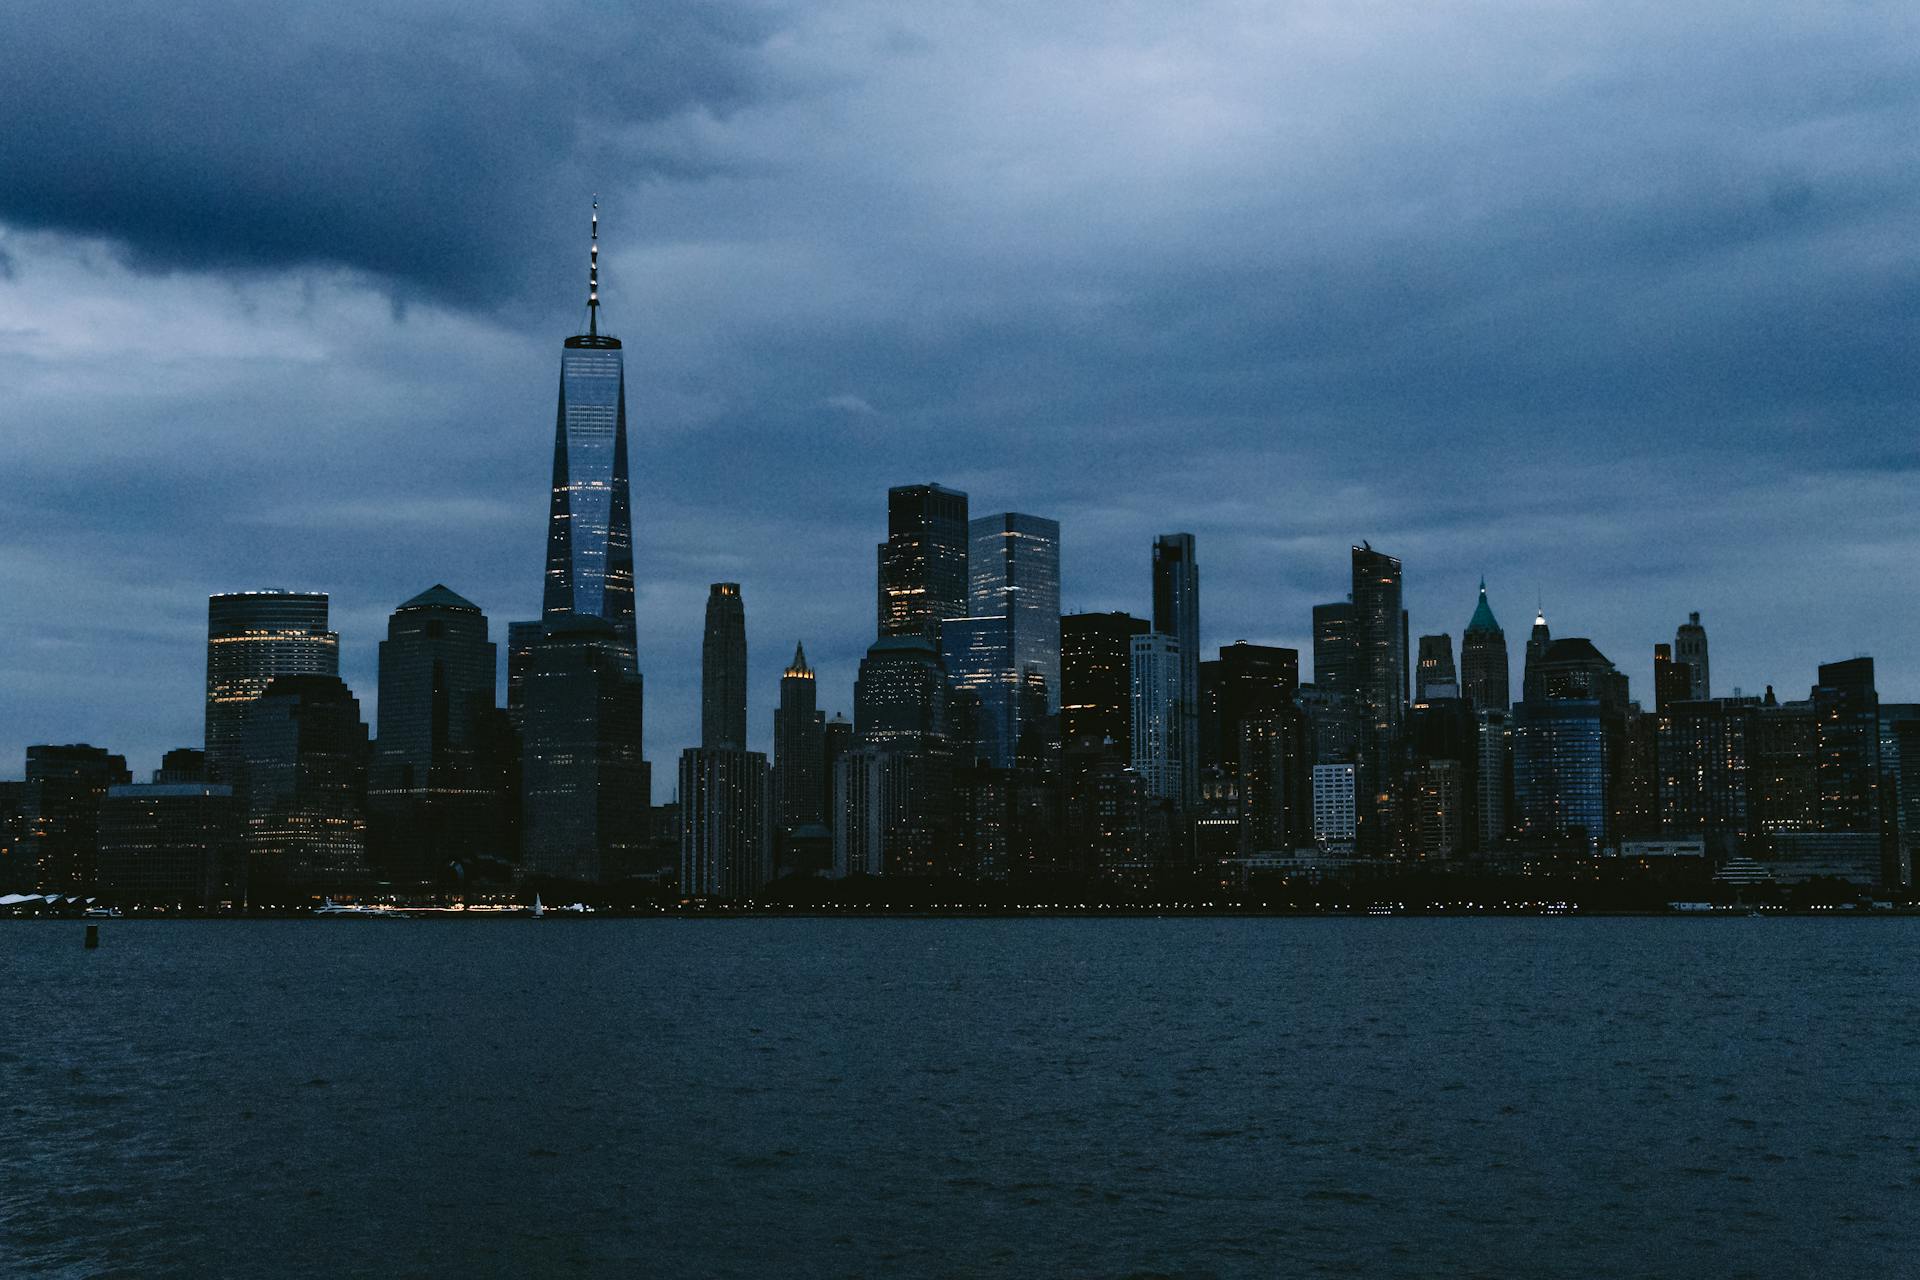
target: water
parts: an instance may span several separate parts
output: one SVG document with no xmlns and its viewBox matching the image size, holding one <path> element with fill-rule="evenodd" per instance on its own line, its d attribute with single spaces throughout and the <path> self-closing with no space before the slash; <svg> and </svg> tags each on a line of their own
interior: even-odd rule
<svg viewBox="0 0 1920 1280">
<path fill-rule="evenodd" d="M 1110 920 L 980 920 L 107 922 L 101 951 L 84 952 L 77 922 L 0 923 L 0 1271 L 10 1275 L 1268 1276 L 1920 1275 L 1920 920 Z"/>
</svg>

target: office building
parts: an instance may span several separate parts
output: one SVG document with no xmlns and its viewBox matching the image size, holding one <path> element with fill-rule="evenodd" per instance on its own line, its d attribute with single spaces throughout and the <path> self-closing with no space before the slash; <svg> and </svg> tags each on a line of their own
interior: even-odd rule
<svg viewBox="0 0 1920 1280">
<path fill-rule="evenodd" d="M 1046 718 L 1059 712 L 1061 704 L 1060 536 L 1057 521 L 1016 513 L 1003 513 L 970 521 L 968 616 L 951 624 L 965 634 L 949 638 L 943 631 L 941 649 L 951 679 L 980 693 L 980 756 L 996 768 L 1010 768 L 1018 746 L 1028 733 L 1047 729 Z"/>
<path fill-rule="evenodd" d="M 969 573 L 968 568 L 969 527 L 967 494 L 931 484 L 894 487 L 888 491 L 888 538 L 878 548 L 878 637 L 918 637 L 937 643 L 940 622 L 968 614 Z"/>
<path fill-rule="evenodd" d="M 1237 775 L 1240 763 L 1242 726 L 1251 720 L 1270 718 L 1292 708 L 1299 685 L 1299 655 L 1295 649 L 1239 642 L 1218 649 L 1218 659 L 1200 664 L 1200 762 L 1203 769 L 1217 769 L 1230 778 Z"/>
<path fill-rule="evenodd" d="M 1618 834 L 1614 806 L 1620 795 L 1626 763 L 1627 681 L 1593 645 L 1585 638 L 1567 638 L 1548 642 L 1530 662 L 1526 680 L 1539 694 L 1525 699 L 1513 710 L 1514 822 L 1520 835 L 1590 853 L 1611 844 Z"/>
<path fill-rule="evenodd" d="M 1671 645 L 1658 643 L 1654 646 L 1653 675 L 1656 712 L 1663 712 L 1671 705 L 1681 702 L 1693 701 L 1694 678 L 1691 667 L 1686 663 L 1673 660 Z"/>
<path fill-rule="evenodd" d="M 621 340 L 598 331 L 597 207 L 592 219 L 587 332 L 564 339 L 556 420 L 542 622 L 549 626 L 568 617 L 599 617 L 613 629 L 615 647 L 626 670 L 637 671 L 634 574 L 623 354 Z"/>
<path fill-rule="evenodd" d="M 1354 646 L 1354 609 L 1350 601 L 1317 605 L 1312 609 L 1314 685 L 1329 692 L 1358 696 L 1357 670 Z"/>
<path fill-rule="evenodd" d="M 1477 847 L 1483 850 L 1495 848 L 1510 832 L 1513 780 L 1513 741 L 1512 718 L 1510 711 L 1487 709 L 1475 712 L 1475 836 Z"/>
<path fill-rule="evenodd" d="M 236 782 L 239 770 L 239 745 L 247 707 L 277 677 L 299 675 L 337 676 L 340 640 L 328 627 L 327 594 L 270 590 L 210 596 L 206 674 L 205 738 L 208 777 L 215 782 Z"/>
<path fill-rule="evenodd" d="M 110 786 L 100 812 L 98 892 L 117 903 L 203 908 L 237 900 L 242 876 L 242 815 L 232 786 L 199 782 L 158 782 Z"/>
<path fill-rule="evenodd" d="M 1550 629 L 1541 609 L 1537 614 L 1526 645 L 1523 669 L 1523 700 L 1539 701 L 1543 697 L 1537 671 L 1539 664 L 1551 642 Z"/>
</svg>

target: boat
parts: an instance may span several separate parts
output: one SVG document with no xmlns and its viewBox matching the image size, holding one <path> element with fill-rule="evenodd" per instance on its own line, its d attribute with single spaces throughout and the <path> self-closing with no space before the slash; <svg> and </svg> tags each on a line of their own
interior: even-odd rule
<svg viewBox="0 0 1920 1280">
<path fill-rule="evenodd" d="M 540 897 L 537 893 L 535 899 L 528 912 L 531 917 L 538 918 L 544 916 L 545 910 Z"/>
<path fill-rule="evenodd" d="M 83 913 L 83 918 L 92 919 L 113 919 L 122 918 L 122 912 L 117 908 L 101 906 L 87 908 Z"/>
</svg>

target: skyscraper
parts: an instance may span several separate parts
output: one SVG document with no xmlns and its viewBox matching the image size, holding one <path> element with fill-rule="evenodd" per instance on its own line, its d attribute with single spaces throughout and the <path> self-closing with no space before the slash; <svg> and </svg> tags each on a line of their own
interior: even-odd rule
<svg viewBox="0 0 1920 1280">
<path fill-rule="evenodd" d="M 718 749 L 744 750 L 747 745 L 747 646 L 743 602 L 738 583 L 713 583 L 707 600 L 702 663 L 702 747 Z"/>
<path fill-rule="evenodd" d="M 1009 621 L 1013 671 L 1023 685 L 1036 672 L 1045 682 L 1048 711 L 1057 712 L 1061 704 L 1060 647 L 1060 528 L 1056 520 L 1010 512 L 975 519 L 969 523 L 968 590 L 969 613 L 977 617 L 1006 617 Z"/>
<path fill-rule="evenodd" d="M 1477 711 L 1506 710 L 1510 707 L 1509 657 L 1504 634 L 1489 605 L 1485 583 L 1482 579 L 1477 605 L 1462 637 L 1460 664 L 1462 694 Z"/>
<path fill-rule="evenodd" d="M 826 784 L 823 780 L 825 753 L 823 714 L 817 709 L 816 677 L 806 660 L 803 645 L 797 643 L 793 660 L 781 677 L 779 705 L 775 712 L 774 803 L 777 824 L 783 829 L 824 822 L 826 814 Z"/>
<path fill-rule="evenodd" d="M 771 778 L 765 754 L 745 750 L 747 693 L 745 616 L 738 583 L 715 583 L 710 590 L 703 647 L 703 744 L 683 752 L 680 763 L 681 840 L 680 887 L 682 896 L 740 898 L 755 894 L 772 874 L 772 826 Z"/>
<path fill-rule="evenodd" d="M 1551 634 L 1542 608 L 1537 614 L 1526 645 L 1523 672 L 1523 700 L 1539 701 L 1544 696 L 1541 685 L 1541 672 L 1540 663 L 1551 643 Z"/>
<path fill-rule="evenodd" d="M 1456 673 L 1450 635 L 1424 635 L 1419 638 L 1418 661 L 1416 672 L 1416 701 L 1424 703 L 1436 699 L 1459 698 L 1460 686 Z"/>
<path fill-rule="evenodd" d="M 1061 618 L 1061 670 L 1062 738 L 1068 743 L 1087 736 L 1099 743 L 1111 739 L 1120 746 L 1120 759 L 1127 760 L 1131 731 L 1130 640 L 1149 630 L 1147 621 L 1122 612 L 1068 614 Z"/>
<path fill-rule="evenodd" d="M 1866 832 L 1879 830 L 1879 706 L 1873 660 L 1868 656 L 1818 666 L 1818 681 L 1810 693 L 1815 717 L 1820 830 L 1827 832 Z"/>
<path fill-rule="evenodd" d="M 496 646 L 489 641 L 487 619 L 477 606 L 439 583 L 402 604 L 390 617 L 387 638 L 379 644 L 378 734 L 369 777 L 369 813 L 374 860 L 396 880 L 430 877 L 447 866 L 481 854 L 501 855 L 500 763 L 488 758 L 498 744 L 492 727 L 497 687 Z"/>
<path fill-rule="evenodd" d="M 1154 542 L 1152 568 L 1154 630 L 1173 639 L 1179 663 L 1179 679 L 1175 694 L 1172 748 L 1178 765 L 1178 791 L 1170 797 L 1189 809 L 1197 808 L 1200 800 L 1199 723 L 1200 600 L 1194 536 L 1190 533 L 1161 534 Z"/>
<path fill-rule="evenodd" d="M 1696 611 L 1689 614 L 1689 620 L 1677 628 L 1674 650 L 1675 661 L 1687 664 L 1690 669 L 1691 685 L 1690 699 L 1697 701 L 1712 697 L 1709 670 L 1708 643 L 1706 632 L 1700 621 L 1701 614 Z"/>
<path fill-rule="evenodd" d="M 1203 768 L 1220 770 L 1230 776 L 1239 774 L 1242 753 L 1242 729 L 1247 723 L 1273 719 L 1292 709 L 1299 684 L 1299 653 L 1293 649 L 1238 641 L 1219 649 L 1217 660 L 1201 664 L 1202 677 L 1200 762 Z"/>
<path fill-rule="evenodd" d="M 1408 683 L 1406 667 L 1406 623 L 1402 600 L 1402 563 L 1363 544 L 1351 548 L 1351 597 L 1353 604 L 1353 647 L 1356 690 L 1366 718 L 1362 757 L 1360 815 L 1362 836 L 1373 852 L 1384 852 L 1392 834 L 1384 829 L 1380 800 L 1394 790 Z"/>
<path fill-rule="evenodd" d="M 285 675 L 338 675 L 339 636 L 328 629 L 328 598 L 327 594 L 268 590 L 210 596 L 209 607 L 205 726 L 208 780 L 229 783 L 237 781 L 241 736 L 247 706 L 276 678 Z"/>
<path fill-rule="evenodd" d="M 890 488 L 888 495 L 888 539 L 878 547 L 878 637 L 918 636 L 937 642 L 938 623 L 968 613 L 968 495 L 930 483 Z"/>
<path fill-rule="evenodd" d="M 633 563 L 623 357 L 620 339 L 598 333 L 597 203 L 592 221 L 587 333 L 564 339 L 552 471 L 552 486 L 542 622 L 578 615 L 602 618 L 613 627 L 616 645 L 628 670 L 637 670 Z"/>
<path fill-rule="evenodd" d="M 584 613 L 550 621 L 530 653 L 523 694 L 523 860 L 528 876 L 592 883 L 623 873 L 642 853 L 649 815 L 650 771 L 643 757 L 643 707 L 641 683 L 611 622 Z"/>
<path fill-rule="evenodd" d="M 1527 678 L 1540 692 L 1523 700 L 1514 712 L 1514 822 L 1523 835 L 1546 840 L 1572 840 L 1588 852 L 1611 843 L 1617 837 L 1616 805 L 1626 758 L 1627 679 L 1585 638 L 1565 638 L 1550 642 L 1532 662 Z"/>
<path fill-rule="evenodd" d="M 1357 694 L 1355 657 L 1353 639 L 1353 606 L 1349 600 L 1313 606 L 1312 610 L 1314 686 L 1329 692 L 1352 695 Z"/>
</svg>

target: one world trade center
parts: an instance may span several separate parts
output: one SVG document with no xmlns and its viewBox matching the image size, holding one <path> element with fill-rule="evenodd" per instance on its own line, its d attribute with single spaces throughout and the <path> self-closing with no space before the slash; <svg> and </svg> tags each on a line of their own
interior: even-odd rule
<svg viewBox="0 0 1920 1280">
<path fill-rule="evenodd" d="M 623 358 L 620 339 L 598 333 L 597 203 L 592 221 L 587 332 L 564 340 L 557 412 L 542 622 L 549 625 L 569 616 L 589 615 L 611 623 L 626 669 L 636 672 L 635 599 Z"/>
</svg>

